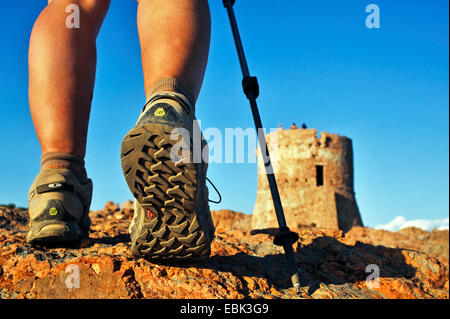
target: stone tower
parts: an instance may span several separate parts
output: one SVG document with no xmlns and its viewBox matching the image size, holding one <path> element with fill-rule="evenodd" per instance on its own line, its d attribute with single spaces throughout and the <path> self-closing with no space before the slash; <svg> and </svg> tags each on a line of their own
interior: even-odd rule
<svg viewBox="0 0 450 319">
<path fill-rule="evenodd" d="M 274 168 L 281 199 L 288 227 L 305 226 L 339 229 L 347 231 L 354 226 L 363 226 L 354 194 L 352 140 L 346 137 L 322 132 L 318 138 L 316 129 L 302 129 L 292 128 L 287 130 L 278 130 L 267 135 L 268 145 Z M 260 151 L 258 148 L 258 186 L 257 197 L 252 218 L 252 229 L 260 229 L 278 227 L 277 221 Z M 278 150 L 275 146 L 274 140 L 278 142 Z"/>
</svg>

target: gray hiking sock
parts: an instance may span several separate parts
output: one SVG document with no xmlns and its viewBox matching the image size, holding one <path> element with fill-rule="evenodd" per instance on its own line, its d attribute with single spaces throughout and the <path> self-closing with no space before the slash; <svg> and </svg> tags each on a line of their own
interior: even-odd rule
<svg viewBox="0 0 450 319">
<path fill-rule="evenodd" d="M 188 101 L 194 110 L 195 101 L 194 97 L 177 78 L 163 78 L 155 83 L 150 89 L 147 95 L 147 102 L 154 96 L 161 93 L 166 92 L 170 92 L 179 94 L 185 97 Z"/>
<path fill-rule="evenodd" d="M 88 182 L 87 174 L 85 168 L 85 161 L 78 156 L 72 154 L 68 154 L 60 153 L 52 152 L 54 153 L 46 153 L 41 156 L 41 167 L 49 169 L 60 169 L 62 168 L 71 170 L 72 172 L 81 184 L 84 184 Z"/>
</svg>

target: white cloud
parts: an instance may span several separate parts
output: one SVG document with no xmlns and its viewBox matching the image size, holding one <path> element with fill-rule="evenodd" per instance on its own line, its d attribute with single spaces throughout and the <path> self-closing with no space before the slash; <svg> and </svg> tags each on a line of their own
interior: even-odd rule
<svg viewBox="0 0 450 319">
<path fill-rule="evenodd" d="M 397 216 L 390 222 L 386 224 L 376 226 L 375 229 L 382 229 L 390 231 L 397 231 L 404 228 L 411 227 L 416 227 L 424 230 L 431 231 L 432 229 L 447 230 L 449 229 L 449 218 L 432 220 L 419 219 L 415 220 L 408 220 L 403 216 Z"/>
</svg>

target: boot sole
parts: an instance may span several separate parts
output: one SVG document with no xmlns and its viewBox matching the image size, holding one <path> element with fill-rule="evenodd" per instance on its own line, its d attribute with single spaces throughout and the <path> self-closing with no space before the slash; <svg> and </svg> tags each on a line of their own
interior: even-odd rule
<svg viewBox="0 0 450 319">
<path fill-rule="evenodd" d="M 80 233 L 78 226 L 68 224 L 67 229 L 63 230 L 53 231 L 41 231 L 37 233 L 31 233 L 27 234 L 27 238 L 26 239 L 28 244 L 35 245 L 48 245 L 46 244 L 52 245 L 56 243 L 76 242 L 89 237 Z M 77 232 L 75 228 L 79 230 Z"/>
<path fill-rule="evenodd" d="M 135 240 L 132 244 L 131 252 L 134 257 L 144 257 L 152 259 L 179 259 L 183 260 L 207 258 L 210 254 L 210 241 L 198 221 L 195 204 L 198 200 L 197 183 L 197 170 L 195 165 L 192 161 L 192 154 L 189 154 L 191 161 L 190 163 L 179 162 L 175 163 L 171 160 L 170 153 L 174 145 L 181 142 L 169 139 L 173 128 L 162 124 L 148 124 L 132 129 L 124 138 L 121 148 L 121 160 L 123 172 L 128 185 L 135 198 L 142 207 L 144 216 L 140 216 L 135 229 L 138 233 Z M 181 140 L 186 145 L 190 145 L 190 141 Z"/>
</svg>

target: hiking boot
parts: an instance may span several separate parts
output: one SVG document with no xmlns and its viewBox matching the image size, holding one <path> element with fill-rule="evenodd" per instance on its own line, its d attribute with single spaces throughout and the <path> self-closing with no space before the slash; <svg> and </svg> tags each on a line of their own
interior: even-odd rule
<svg viewBox="0 0 450 319">
<path fill-rule="evenodd" d="M 135 199 L 135 214 L 130 229 L 132 244 L 131 251 L 133 256 L 154 259 L 201 259 L 210 256 L 210 246 L 215 230 L 210 213 L 206 183 L 207 163 L 200 158 L 197 163 L 193 163 L 193 138 L 199 136 L 201 150 L 207 146 L 196 123 L 193 108 L 187 99 L 181 94 L 165 92 L 153 96 L 147 103 L 136 124 L 124 138 L 121 149 L 121 160 L 123 172 L 128 185 Z M 184 129 L 185 134 L 170 136 L 178 129 Z M 179 146 L 183 146 L 184 152 L 176 152 Z"/>
<path fill-rule="evenodd" d="M 29 192 L 29 203 L 30 229 L 27 235 L 27 242 L 33 244 L 52 244 L 62 242 L 68 242 L 79 241 L 88 237 L 90 224 L 89 210 L 92 194 L 92 182 L 89 178 L 86 184 L 81 184 L 69 169 L 50 169 L 42 168 L 32 185 Z"/>
</svg>

